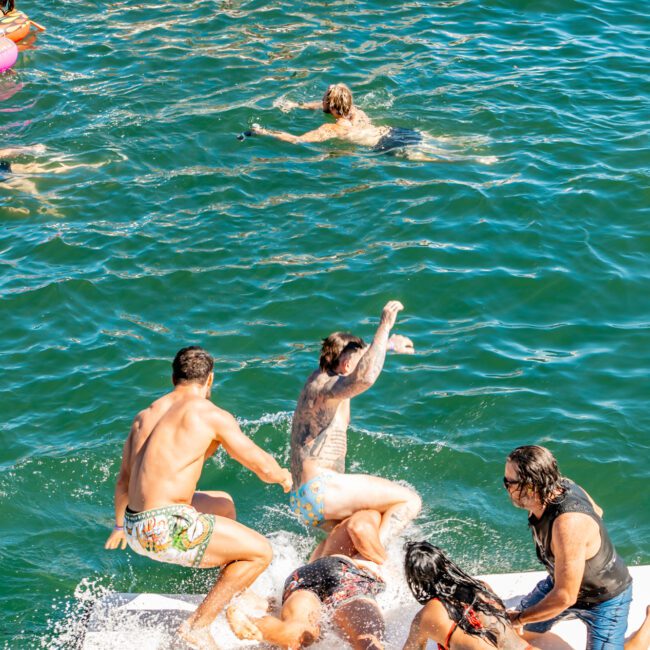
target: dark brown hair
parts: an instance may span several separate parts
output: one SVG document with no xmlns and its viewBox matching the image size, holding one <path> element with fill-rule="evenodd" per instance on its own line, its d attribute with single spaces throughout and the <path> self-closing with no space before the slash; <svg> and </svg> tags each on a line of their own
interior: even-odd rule
<svg viewBox="0 0 650 650">
<path fill-rule="evenodd" d="M 3 14 L 6 14 L 14 10 L 15 4 L 14 0 L 0 0 L 0 11 L 1 9 Z M 4 8 L 7 7 L 6 9 Z"/>
<path fill-rule="evenodd" d="M 562 477 L 556 460 L 552 453 L 544 447 L 535 445 L 519 446 L 509 454 L 507 460 L 516 465 L 520 491 L 524 487 L 531 487 L 537 494 L 543 504 L 547 504 L 553 497 L 558 490 L 563 490 L 562 483 Z"/>
<path fill-rule="evenodd" d="M 360 349 L 365 347 L 365 343 L 361 338 L 348 333 L 340 332 L 336 332 L 331 334 L 323 340 L 319 364 L 321 370 L 328 372 L 335 373 L 341 356 L 344 353 Z"/>
<path fill-rule="evenodd" d="M 172 362 L 173 373 L 172 377 L 174 385 L 180 382 L 188 382 L 205 383 L 213 369 L 214 363 L 212 356 L 205 350 L 198 346 L 190 346 L 180 349 Z"/>
</svg>

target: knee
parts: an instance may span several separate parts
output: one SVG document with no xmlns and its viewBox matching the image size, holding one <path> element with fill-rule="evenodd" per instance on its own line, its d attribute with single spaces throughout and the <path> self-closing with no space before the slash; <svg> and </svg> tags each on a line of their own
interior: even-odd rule
<svg viewBox="0 0 650 650">
<path fill-rule="evenodd" d="M 224 502 L 222 516 L 236 521 L 236 509 L 233 499 L 224 499 Z"/>
<path fill-rule="evenodd" d="M 262 537 L 255 554 L 255 561 L 261 565 L 265 568 L 269 566 L 273 558 L 273 551 L 270 542 L 266 538 Z"/>
<path fill-rule="evenodd" d="M 353 517 L 349 521 L 348 531 L 351 536 L 363 539 L 372 538 L 373 535 L 376 536 L 381 522 L 381 516 L 378 512 L 375 512 Z"/>
<path fill-rule="evenodd" d="M 414 518 L 420 513 L 422 505 L 422 500 L 419 494 L 415 491 L 411 489 L 407 502 L 409 511 L 411 518 Z"/>
</svg>

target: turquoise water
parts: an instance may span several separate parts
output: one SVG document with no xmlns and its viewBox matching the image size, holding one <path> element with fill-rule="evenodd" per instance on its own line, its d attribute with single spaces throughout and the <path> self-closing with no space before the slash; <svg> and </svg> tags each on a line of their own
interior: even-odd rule
<svg viewBox="0 0 650 650">
<path fill-rule="evenodd" d="M 201 343 L 216 356 L 216 403 L 234 413 L 257 443 L 287 462 L 290 416 L 303 381 L 314 366 L 321 336 L 345 328 L 371 338 L 383 303 L 397 297 L 407 306 L 395 330 L 414 339 L 417 356 L 389 358 L 379 383 L 354 402 L 348 467 L 411 482 L 426 502 L 417 533 L 432 538 L 472 571 L 504 571 L 536 568 L 524 514 L 511 507 L 500 484 L 506 454 L 519 443 L 544 443 L 554 451 L 564 472 L 586 487 L 603 508 L 617 548 L 630 564 L 650 564 L 648 375 L 650 371 L 649 78 L 650 21 L 642 5 L 630 0 L 477 2 L 310 2 L 66 3 L 41 5 L 23 0 L 19 6 L 48 29 L 0 80 L 0 146 L 45 145 L 45 151 L 13 160 L 27 167 L 0 185 L 1 398 L 0 525 L 1 640 L 7 648 L 71 647 L 80 612 L 97 591 L 203 591 L 210 578 L 102 548 L 112 522 L 112 492 L 123 442 L 134 414 L 170 386 L 170 360 L 182 344 Z M 440 162 L 422 163 L 368 152 L 343 143 L 295 146 L 263 138 L 235 139 L 252 122 L 300 133 L 322 123 L 319 113 L 282 113 L 274 101 L 317 99 L 334 80 L 350 84 L 357 102 L 378 124 L 419 128 L 440 151 Z M 233 493 L 241 520 L 268 534 L 278 530 L 300 533 L 282 494 L 221 455 L 207 463 L 200 485 Z"/>
</svg>

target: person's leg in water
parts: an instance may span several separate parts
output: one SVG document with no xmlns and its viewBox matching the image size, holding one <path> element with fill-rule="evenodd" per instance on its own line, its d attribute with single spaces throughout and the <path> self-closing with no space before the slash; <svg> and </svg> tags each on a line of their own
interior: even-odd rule
<svg viewBox="0 0 650 650">
<path fill-rule="evenodd" d="M 385 623 L 380 609 L 374 600 L 363 598 L 358 598 L 347 603 L 336 609 L 333 615 L 333 621 L 344 637 L 352 646 L 353 650 L 384 650 Z"/>
<path fill-rule="evenodd" d="M 648 650 L 650 647 L 650 604 L 646 609 L 646 615 L 645 619 L 637 631 L 636 631 L 629 637 L 625 640 L 624 649 L 627 650 Z"/>
<path fill-rule="evenodd" d="M 381 514 L 374 510 L 360 510 L 334 527 L 328 537 L 319 545 L 311 556 L 310 561 L 326 556 L 340 554 L 352 557 L 358 553 L 366 559 L 381 565 L 387 558 L 386 552 L 379 538 L 379 530 L 382 519 Z"/>
<path fill-rule="evenodd" d="M 325 520 L 340 521 L 349 517 L 359 510 L 375 510 L 383 516 L 379 528 L 379 539 L 384 548 L 390 539 L 400 533 L 419 513 L 421 506 L 421 498 L 415 491 L 391 481 L 376 476 L 357 474 L 340 474 L 336 473 L 328 478 L 324 495 L 323 512 Z"/>
<path fill-rule="evenodd" d="M 210 625 L 233 597 L 251 585 L 255 580 L 270 564 L 272 557 L 271 545 L 262 535 L 229 518 L 215 516 L 214 530 L 201 562 L 200 568 L 222 567 L 219 577 L 210 591 L 191 616 L 179 628 L 179 635 L 192 645 L 202 648 L 217 648 L 210 633 Z"/>
<path fill-rule="evenodd" d="M 320 621 L 322 609 L 321 601 L 313 592 L 302 589 L 292 593 L 283 604 L 279 618 L 274 616 L 252 617 L 243 612 L 243 606 L 239 604 L 230 606 L 227 611 L 228 620 L 233 631 L 238 638 L 263 640 L 269 643 L 292 649 L 297 649 L 310 644 L 317 640 L 320 634 Z M 259 636 L 252 636 L 251 631 L 251 625 L 259 632 Z"/>
</svg>

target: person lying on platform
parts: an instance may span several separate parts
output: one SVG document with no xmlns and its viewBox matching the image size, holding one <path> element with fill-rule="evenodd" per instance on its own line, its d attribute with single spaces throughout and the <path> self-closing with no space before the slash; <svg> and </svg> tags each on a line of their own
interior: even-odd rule
<svg viewBox="0 0 650 650">
<path fill-rule="evenodd" d="M 262 641 L 294 650 L 312 644 L 320 637 L 324 615 L 329 615 L 338 633 L 356 650 L 384 650 L 385 625 L 383 617 L 374 597 L 385 588 L 385 583 L 378 573 L 378 565 L 359 559 L 348 531 L 349 524 L 376 529 L 382 516 L 375 511 L 359 511 L 340 524 L 328 539 L 328 543 L 319 547 L 308 563 L 292 572 L 285 581 L 282 600 L 282 608 L 279 616 L 267 615 L 253 617 L 245 612 L 251 605 L 259 607 L 260 599 L 253 594 L 247 594 L 236 604 L 231 605 L 227 611 L 227 616 L 234 633 L 240 638 Z M 268 603 L 264 599 L 262 609 L 266 610 Z"/>
</svg>

